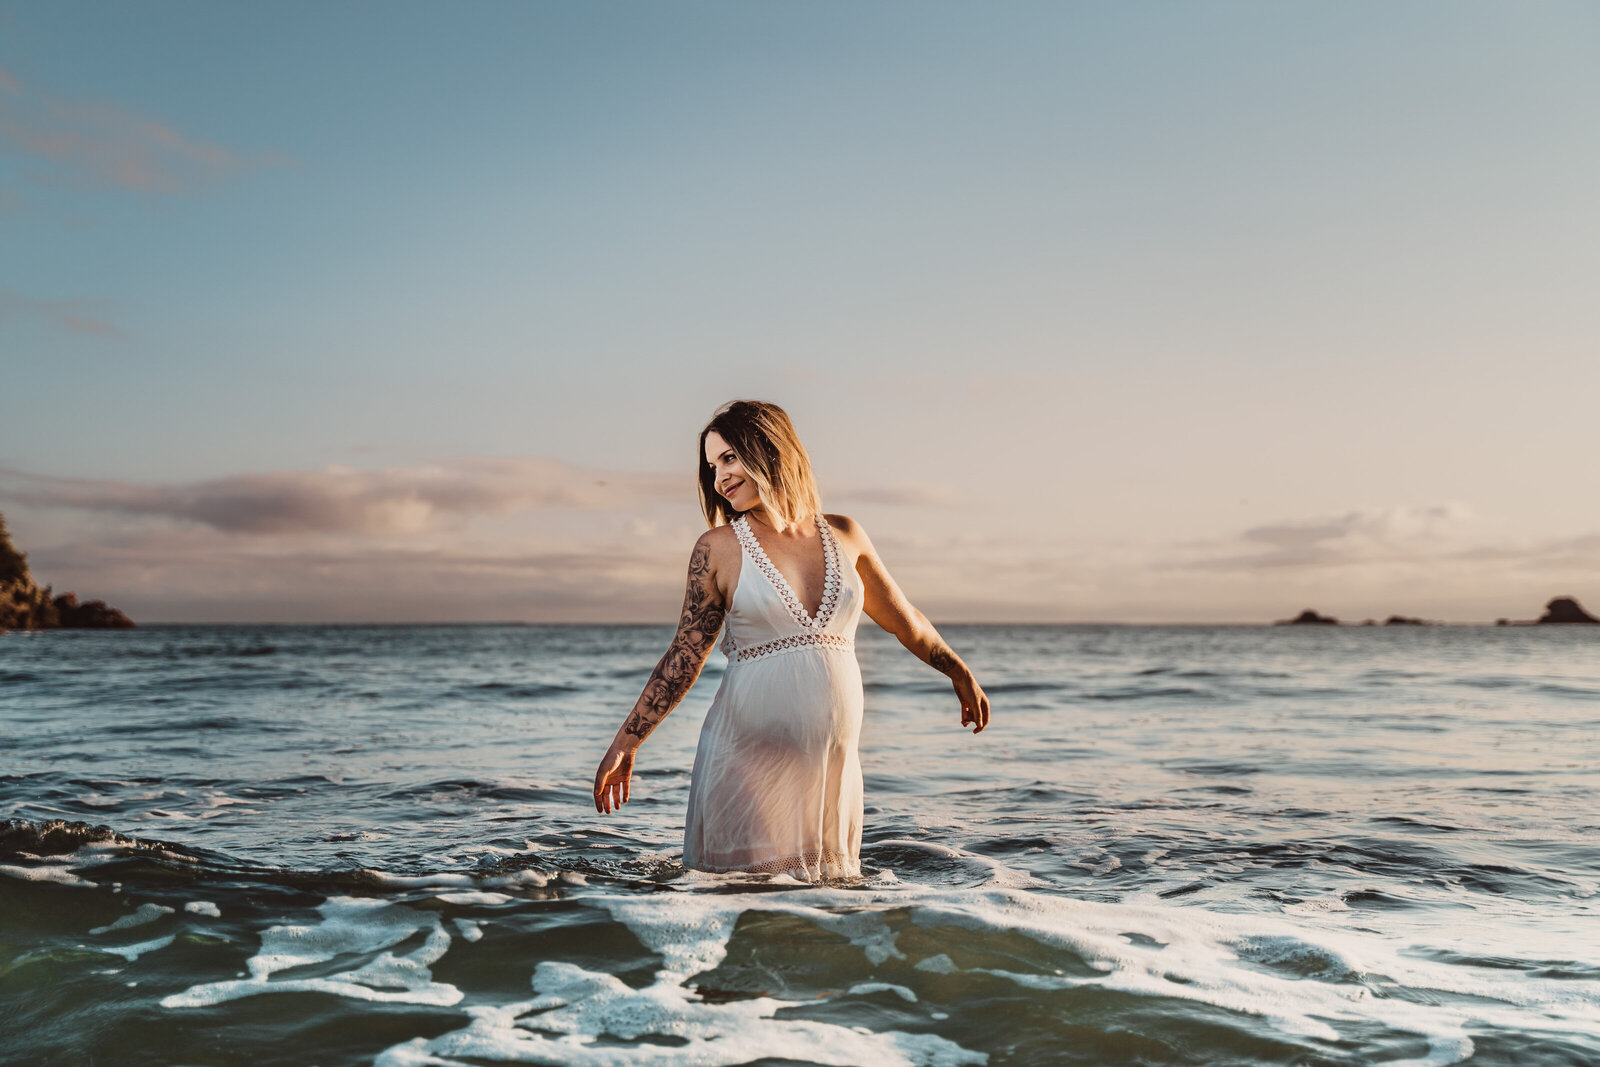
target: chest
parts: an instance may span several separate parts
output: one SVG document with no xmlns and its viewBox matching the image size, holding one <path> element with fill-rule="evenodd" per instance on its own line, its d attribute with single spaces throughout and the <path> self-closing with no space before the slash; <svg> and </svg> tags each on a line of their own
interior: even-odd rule
<svg viewBox="0 0 1600 1067">
<path fill-rule="evenodd" d="M 745 518 L 734 522 L 742 553 L 740 588 L 747 588 L 753 585 L 768 592 L 773 599 L 780 601 L 797 622 L 806 627 L 823 625 L 837 604 L 842 584 L 843 555 L 830 531 L 820 519 L 814 537 L 769 537 L 763 541 Z M 748 589 L 753 595 L 758 589 Z"/>
</svg>

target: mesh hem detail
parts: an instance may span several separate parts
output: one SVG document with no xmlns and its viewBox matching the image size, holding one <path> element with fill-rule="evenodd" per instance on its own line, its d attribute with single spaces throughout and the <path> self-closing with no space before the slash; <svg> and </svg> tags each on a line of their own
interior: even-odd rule
<svg viewBox="0 0 1600 1067">
<path fill-rule="evenodd" d="M 695 868 L 713 873 L 740 873 L 786 875 L 805 881 L 817 881 L 861 877 L 860 861 L 831 850 L 817 850 L 747 865 L 722 866 L 709 864 L 700 865 Z"/>
</svg>

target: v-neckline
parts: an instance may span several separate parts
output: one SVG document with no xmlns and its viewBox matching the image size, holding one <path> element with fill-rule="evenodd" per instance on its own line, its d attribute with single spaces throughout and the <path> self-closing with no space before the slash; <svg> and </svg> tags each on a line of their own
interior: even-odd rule
<svg viewBox="0 0 1600 1067">
<path fill-rule="evenodd" d="M 824 588 L 815 615 L 809 613 L 787 579 L 769 558 L 746 515 L 740 515 L 734 522 L 742 544 L 784 602 L 797 622 L 807 629 L 820 631 L 830 621 L 838 598 L 839 586 L 837 549 L 826 521 L 819 512 L 815 517 L 823 553 L 824 571 Z"/>
</svg>

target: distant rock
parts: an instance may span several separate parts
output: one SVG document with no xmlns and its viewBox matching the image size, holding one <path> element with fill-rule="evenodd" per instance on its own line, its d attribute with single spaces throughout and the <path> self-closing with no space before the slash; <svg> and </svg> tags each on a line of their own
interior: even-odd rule
<svg viewBox="0 0 1600 1067">
<path fill-rule="evenodd" d="M 1391 615 L 1384 623 L 1385 626 L 1424 626 L 1437 625 L 1434 622 L 1420 618 L 1395 615 Z"/>
<path fill-rule="evenodd" d="M 1338 618 L 1323 616 L 1311 609 L 1307 609 L 1294 619 L 1276 621 L 1273 625 L 1339 625 Z"/>
<path fill-rule="evenodd" d="M 1557 597 L 1548 602 L 1545 614 L 1536 621 L 1540 624 L 1600 624 L 1600 619 L 1588 614 L 1573 597 Z"/>
<path fill-rule="evenodd" d="M 62 628 L 105 629 L 131 629 L 135 625 L 126 614 L 98 599 L 79 604 L 75 594 L 69 593 L 53 598 L 52 603 L 58 615 L 57 625 Z"/>
<path fill-rule="evenodd" d="M 80 604 L 73 593 L 53 597 L 51 587 L 40 588 L 34 581 L 26 564 L 26 556 L 15 548 L 10 539 L 3 515 L 0 515 L 0 632 L 10 629 L 31 630 L 62 628 L 131 628 L 135 625 L 125 614 L 97 599 Z"/>
</svg>

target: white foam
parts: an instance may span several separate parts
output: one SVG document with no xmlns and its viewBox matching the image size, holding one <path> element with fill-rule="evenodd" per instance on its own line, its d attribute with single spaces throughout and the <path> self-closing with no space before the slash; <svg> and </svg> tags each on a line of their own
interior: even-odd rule
<svg viewBox="0 0 1600 1067">
<path fill-rule="evenodd" d="M 936 1035 L 896 1032 L 870 1033 L 829 1023 L 775 1017 L 788 1003 L 768 996 L 717 1004 L 701 1001 L 685 987 L 688 979 L 721 963 L 748 894 L 732 896 L 670 893 L 639 897 L 604 896 L 592 901 L 630 929 L 641 942 L 662 958 L 654 985 L 635 990 L 616 977 L 560 961 L 540 961 L 532 979 L 537 998 L 521 1004 L 466 1009 L 472 1021 L 464 1028 L 431 1040 L 420 1038 L 395 1046 L 378 1057 L 374 1067 L 409 1067 L 461 1063 L 453 1057 L 553 1064 L 727 1067 L 764 1058 L 792 1058 L 795 1048 L 804 1048 L 809 1061 L 829 1065 L 872 1064 L 937 1067 L 986 1064 L 988 1058 Z M 801 906 L 800 913 L 851 939 L 880 960 L 903 955 L 893 948 L 893 934 L 881 914 L 822 911 Z M 629 1042 L 656 1035 L 683 1039 L 681 1046 L 594 1044 L 601 1035 Z M 914 1004 L 917 995 L 906 986 L 868 982 L 851 989 L 857 995 L 888 990 Z M 756 899 L 792 894 L 756 894 Z"/>
<path fill-rule="evenodd" d="M 478 891 L 455 891 L 435 894 L 435 898 L 446 903 L 462 906 L 475 905 L 500 905 L 508 903 L 516 899 L 508 894 Z"/>
<path fill-rule="evenodd" d="M 246 962 L 249 978 L 200 984 L 162 999 L 162 1006 L 172 1008 L 207 1006 L 263 993 L 298 991 L 324 992 L 360 1000 L 447 1006 L 460 1002 L 463 994 L 453 985 L 433 982 L 430 967 L 446 953 L 451 940 L 435 916 L 378 899 L 331 897 L 318 907 L 323 921 L 315 926 L 273 926 L 261 933 L 261 951 Z M 344 954 L 373 955 L 363 966 L 326 977 L 272 980 L 276 972 L 325 961 Z M 427 929 L 426 941 L 412 953 L 397 957 L 387 949 Z"/>
<path fill-rule="evenodd" d="M 184 912 L 218 918 L 222 917 L 219 907 L 214 903 L 206 901 L 190 901 L 185 904 Z"/>
<path fill-rule="evenodd" d="M 891 983 L 874 981 L 854 984 L 847 992 L 851 995 L 868 995 L 878 992 L 893 992 L 904 1000 L 910 1003 L 916 1003 L 918 998 L 915 992 L 905 986 Z"/>
<path fill-rule="evenodd" d="M 1334 896 L 1314 898 L 1291 904 L 1282 904 L 1282 911 L 1288 914 L 1304 916 L 1310 916 L 1320 913 L 1336 911 L 1350 911 L 1349 906 L 1341 896 Z"/>
<path fill-rule="evenodd" d="M 92 946 L 95 951 L 118 955 L 131 962 L 137 959 L 146 953 L 166 947 L 174 942 L 176 935 L 170 935 L 131 945 L 119 946 L 98 945 Z"/>
<path fill-rule="evenodd" d="M 76 876 L 64 867 L 58 866 L 50 866 L 27 868 L 0 864 L 0 875 L 24 881 L 45 882 L 75 887 L 93 887 L 95 883 Z"/>
<path fill-rule="evenodd" d="M 451 920 L 464 941 L 475 942 L 480 941 L 483 935 L 480 925 L 474 921 L 458 917 Z"/>
<path fill-rule="evenodd" d="M 622 1067 L 731 1067 L 764 1058 L 789 1059 L 801 1048 L 809 1062 L 840 1067 L 870 1064 L 888 1067 L 956 1067 L 986 1064 L 987 1058 L 932 1034 L 871 1033 L 833 1024 L 774 1017 L 787 1003 L 766 997 L 713 1005 L 695 1000 L 682 985 L 669 979 L 636 991 L 612 975 L 590 971 L 570 963 L 545 961 L 538 964 L 532 982 L 538 998 L 519 1004 L 469 1008 L 469 1025 L 431 1040 L 418 1038 L 387 1050 L 374 1061 L 374 1067 L 417 1067 L 461 1064 L 452 1056 L 558 1065 Z M 626 1041 L 656 1035 L 677 1037 L 685 1043 L 673 1046 L 646 1043 L 635 1046 L 593 1043 L 601 1034 Z"/>
<path fill-rule="evenodd" d="M 481 884 L 488 887 L 505 888 L 531 887 L 540 888 L 550 884 L 550 876 L 538 871 L 527 869 L 523 869 L 485 879 Z"/>
<path fill-rule="evenodd" d="M 472 888 L 477 884 L 471 875 L 465 874 L 434 873 L 425 875 L 409 876 L 396 875 L 369 869 L 365 869 L 361 872 L 377 884 L 403 888 L 442 888 L 455 887 Z"/>
<path fill-rule="evenodd" d="M 261 806 L 262 801 L 241 799 L 222 794 L 209 794 L 201 802 L 202 806 L 209 808 L 220 808 L 232 806 L 252 806 L 257 807 Z"/>
<path fill-rule="evenodd" d="M 1141 995 L 1191 1000 L 1266 1019 L 1285 1035 L 1339 1041 L 1337 1024 L 1372 1025 L 1420 1034 L 1430 1043 L 1429 1065 L 1457 1062 L 1472 1051 L 1466 1027 L 1478 1021 L 1516 1032 L 1582 1033 L 1600 1038 L 1600 981 L 1519 977 L 1512 981 L 1503 969 L 1432 963 L 1405 952 L 1402 945 L 1370 934 L 1309 930 L 1265 916 L 1224 914 L 1168 904 L 1112 904 L 1033 894 L 999 887 L 967 890 L 914 887 L 883 889 L 817 887 L 801 891 L 746 894 L 677 893 L 595 900 L 663 958 L 661 977 L 709 970 L 722 960 L 734 922 L 747 911 L 782 912 L 804 917 L 861 945 L 874 966 L 899 953 L 887 913 L 905 909 L 912 924 L 933 929 L 952 926 L 988 933 L 1011 931 L 1080 957 L 1092 973 L 1073 976 L 975 969 L 1043 992 L 1091 985 Z M 1471 1004 L 1451 1005 L 1372 995 L 1370 975 L 1384 975 L 1405 988 L 1473 998 Z M 944 974 L 960 969 L 942 953 L 923 960 L 912 969 Z"/>
<path fill-rule="evenodd" d="M 126 929 L 146 924 L 174 913 L 174 908 L 152 903 L 144 903 L 134 912 L 124 915 L 107 925 L 92 928 L 89 933 L 95 935 L 102 934 L 110 931 Z"/>
</svg>

